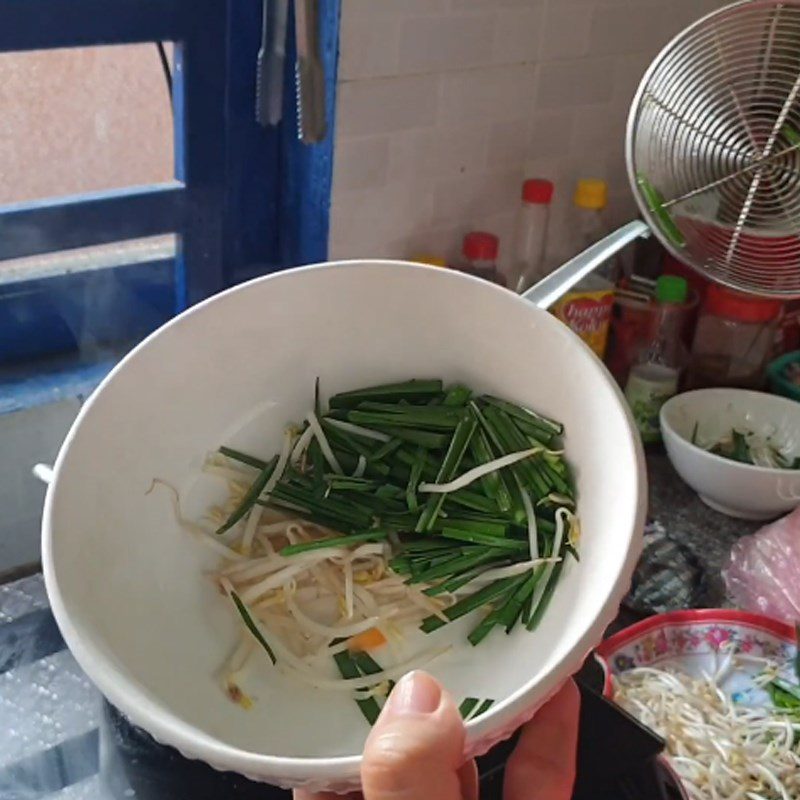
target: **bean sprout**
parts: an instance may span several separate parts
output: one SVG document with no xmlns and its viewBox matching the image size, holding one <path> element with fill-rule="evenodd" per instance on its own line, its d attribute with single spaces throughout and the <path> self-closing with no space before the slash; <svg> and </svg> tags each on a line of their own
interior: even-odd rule
<svg viewBox="0 0 800 800">
<path fill-rule="evenodd" d="M 764 800 L 790 800 L 800 797 L 800 751 L 798 747 L 800 716 L 771 707 L 753 707 L 737 704 L 718 684 L 739 662 L 739 654 L 729 652 L 714 674 L 694 677 L 672 666 L 635 668 L 614 676 L 614 697 L 619 704 L 665 739 L 670 760 L 694 800 L 745 798 L 760 798 Z M 776 664 L 769 664 L 773 676 L 779 672 Z"/>
</svg>

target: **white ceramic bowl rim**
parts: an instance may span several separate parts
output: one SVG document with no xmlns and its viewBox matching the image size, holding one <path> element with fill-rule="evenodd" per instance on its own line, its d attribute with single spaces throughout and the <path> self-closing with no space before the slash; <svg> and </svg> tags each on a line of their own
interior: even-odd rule
<svg viewBox="0 0 800 800">
<path fill-rule="evenodd" d="M 756 398 L 761 402 L 765 396 L 779 404 L 784 405 L 794 413 L 800 415 L 800 408 L 797 401 L 781 396 L 750 390 L 720 387 L 687 391 L 674 396 L 663 405 L 660 412 L 660 423 L 662 427 L 666 427 L 678 438 L 687 444 L 702 458 L 708 460 L 709 464 L 722 464 L 776 477 L 785 476 L 789 473 L 800 471 L 775 467 L 769 467 L 736 461 L 711 452 L 694 443 L 671 424 L 669 417 L 672 407 L 678 405 L 680 401 L 691 401 L 692 397 L 716 394 L 727 397 L 732 401 L 736 398 L 742 398 L 746 403 L 747 397 Z"/>
<path fill-rule="evenodd" d="M 203 312 L 208 305 L 222 297 L 245 291 L 255 284 L 289 280 L 296 274 L 329 269 L 363 269 L 369 265 L 391 266 L 424 271 L 431 270 L 428 266 L 388 260 L 371 259 L 309 265 L 260 277 L 228 289 L 195 305 L 153 332 L 121 359 L 83 406 L 66 438 L 55 463 L 53 482 L 44 504 L 42 552 L 43 571 L 54 614 L 66 641 L 80 664 L 93 664 L 92 677 L 103 694 L 135 723 L 158 739 L 173 746 L 189 757 L 202 759 L 217 769 L 232 770 L 261 781 L 260 767 L 277 768 L 284 774 L 300 781 L 315 775 L 324 781 L 326 775 L 341 774 L 348 769 L 357 770 L 362 756 L 300 757 L 266 755 L 231 746 L 185 722 L 150 696 L 145 689 L 126 678 L 121 682 L 107 663 L 108 657 L 92 642 L 83 637 L 73 622 L 61 596 L 52 550 L 53 510 L 59 487 L 59 479 L 73 439 L 102 391 L 131 360 L 167 329 Z M 478 739 L 491 729 L 491 715 L 524 696 L 536 682 L 545 697 L 556 693 L 563 678 L 558 675 L 575 673 L 596 642 L 592 631 L 610 624 L 626 591 L 639 553 L 633 546 L 625 559 L 621 559 L 614 581 L 615 590 L 606 598 L 597 618 L 584 624 L 574 646 L 544 680 L 531 679 L 478 720 L 467 723 L 467 739 Z M 634 454 L 638 475 L 639 502 L 631 503 L 626 524 L 631 531 L 641 530 L 646 512 L 646 476 L 642 449 L 622 394 L 609 377 L 615 395 L 630 421 L 626 446 Z M 457 279 L 479 283 L 482 291 L 509 294 L 506 290 L 470 276 L 459 274 Z M 528 306 L 528 302 L 516 295 L 514 302 Z M 576 342 L 587 353 L 591 353 L 587 345 Z M 528 716 L 517 721 L 517 725 L 527 721 Z"/>
</svg>

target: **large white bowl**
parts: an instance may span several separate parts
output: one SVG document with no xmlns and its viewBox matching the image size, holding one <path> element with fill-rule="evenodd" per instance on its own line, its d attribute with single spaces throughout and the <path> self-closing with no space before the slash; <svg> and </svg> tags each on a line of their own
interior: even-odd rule
<svg viewBox="0 0 800 800">
<path fill-rule="evenodd" d="M 213 490 L 195 478 L 205 453 L 224 442 L 266 456 L 278 449 L 285 422 L 298 419 L 310 408 L 317 375 L 326 394 L 364 385 L 413 377 L 440 376 L 534 407 L 565 422 L 567 455 L 576 469 L 583 534 L 580 563 L 569 562 L 542 624 L 536 632 L 496 633 L 478 649 L 465 642 L 428 667 L 456 695 L 495 698 L 492 711 L 468 725 L 467 755 L 480 754 L 513 731 L 579 666 L 614 616 L 638 554 L 646 495 L 641 448 L 621 395 L 601 363 L 565 325 L 511 293 L 455 272 L 381 261 L 323 265 L 280 273 L 227 291 L 189 310 L 152 335 L 117 366 L 82 410 L 59 455 L 44 514 L 42 559 L 53 612 L 76 659 L 109 700 L 157 739 L 216 767 L 284 786 L 344 789 L 356 787 L 366 724 L 349 696 L 308 689 L 265 664 L 256 668 L 256 706 L 247 712 L 225 698 L 214 675 L 236 638 L 237 624 L 228 605 L 203 575 L 217 558 L 175 524 L 166 493 L 145 493 L 156 475 L 180 487 L 187 513 L 200 515 Z"/>
<path fill-rule="evenodd" d="M 692 391 L 675 396 L 665 403 L 660 412 L 662 435 L 671 462 L 683 480 L 697 492 L 701 500 L 714 509 L 733 517 L 757 520 L 774 518 L 795 508 L 800 502 L 800 471 L 761 467 L 737 462 L 711 453 L 691 442 L 694 427 L 697 423 L 699 442 L 712 441 L 730 433 L 733 427 L 765 436 L 774 434 L 775 441 L 784 444 L 794 457 L 800 456 L 800 403 L 783 397 L 740 389 L 718 388 Z"/>
</svg>

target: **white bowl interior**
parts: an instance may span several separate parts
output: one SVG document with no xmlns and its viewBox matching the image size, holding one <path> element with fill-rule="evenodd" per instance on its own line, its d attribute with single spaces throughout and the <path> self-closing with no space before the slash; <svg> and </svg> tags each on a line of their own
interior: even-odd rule
<svg viewBox="0 0 800 800">
<path fill-rule="evenodd" d="M 582 536 L 580 563 L 569 563 L 542 624 L 536 632 L 494 633 L 481 647 L 471 649 L 460 626 L 457 646 L 428 667 L 458 699 L 468 695 L 496 699 L 492 712 L 470 726 L 470 737 L 481 737 L 544 699 L 581 661 L 615 611 L 637 555 L 645 494 L 640 450 L 620 394 L 599 361 L 565 326 L 512 294 L 464 276 L 430 268 L 375 262 L 302 269 L 260 280 L 225 293 L 179 317 L 139 347 L 116 369 L 83 411 L 59 457 L 46 508 L 43 543 L 46 578 L 56 617 L 79 662 L 111 701 L 158 738 L 217 764 L 258 776 L 276 776 L 283 767 L 300 776 L 309 765 L 275 766 L 284 758 L 319 759 L 357 756 L 368 728 L 350 697 L 311 689 L 260 663 L 247 684 L 257 701 L 247 712 L 225 698 L 214 676 L 236 638 L 237 624 L 230 608 L 203 575 L 218 559 L 175 523 L 167 493 L 145 494 L 156 476 L 180 487 L 187 517 L 201 514 L 221 488 L 211 479 L 197 477 L 204 455 L 225 442 L 265 457 L 278 450 L 283 427 L 309 410 L 317 376 L 326 395 L 364 385 L 416 377 L 443 377 L 529 405 L 566 423 L 567 456 L 577 471 Z"/>
<path fill-rule="evenodd" d="M 800 456 L 800 404 L 788 399 L 764 393 L 738 389 L 719 388 L 693 391 L 679 395 L 664 406 L 664 419 L 668 425 L 681 439 L 690 444 L 696 424 L 698 444 L 712 443 L 729 434 L 732 429 L 748 431 L 765 438 L 771 436 L 777 448 L 791 458 Z"/>
</svg>

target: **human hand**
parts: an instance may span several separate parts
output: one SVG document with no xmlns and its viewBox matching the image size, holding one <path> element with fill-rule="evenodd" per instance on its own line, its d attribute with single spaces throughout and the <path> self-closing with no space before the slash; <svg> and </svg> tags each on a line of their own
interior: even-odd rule
<svg viewBox="0 0 800 800">
<path fill-rule="evenodd" d="M 418 671 L 407 675 L 398 682 L 366 742 L 361 771 L 363 795 L 349 795 L 349 800 L 446 800 L 478 800 L 478 775 L 474 760 L 462 765 L 465 730 L 458 710 L 449 694 L 428 674 Z M 504 800 L 570 800 L 574 781 L 578 730 L 579 692 L 571 679 L 522 729 L 520 739 L 506 766 L 504 788 Z M 294 800 L 346 800 L 335 794 L 310 794 L 297 789 Z"/>
</svg>

